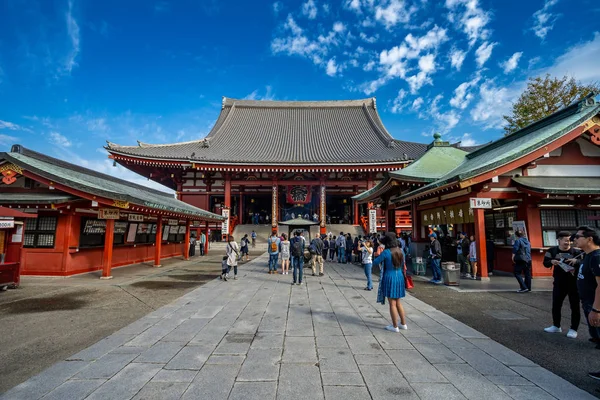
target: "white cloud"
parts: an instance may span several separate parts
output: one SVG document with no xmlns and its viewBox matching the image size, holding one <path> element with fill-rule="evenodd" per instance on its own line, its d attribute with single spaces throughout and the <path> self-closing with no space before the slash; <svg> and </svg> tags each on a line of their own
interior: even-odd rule
<svg viewBox="0 0 600 400">
<path fill-rule="evenodd" d="M 452 48 L 452 49 L 449 56 L 451 63 L 451 67 L 457 69 L 455 70 L 460 71 L 461 68 L 466 56 L 466 52 L 461 50 L 457 48 Z"/>
<path fill-rule="evenodd" d="M 368 36 L 366 33 L 362 32 L 360 32 L 359 37 L 364 41 L 371 44 L 375 43 L 379 39 L 379 35 L 376 34 L 372 36 Z"/>
<path fill-rule="evenodd" d="M 503 61 L 500 65 L 503 69 L 505 74 L 507 74 L 515 70 L 518 65 L 518 63 L 523 53 L 524 52 L 515 52 L 511 57 L 504 62 Z"/>
<path fill-rule="evenodd" d="M 449 20 L 453 23 L 466 34 L 469 40 L 469 44 L 472 46 L 479 40 L 485 40 L 490 36 L 490 31 L 486 27 L 490 21 L 490 17 L 489 13 L 482 10 L 479 5 L 479 0 L 446 0 L 445 6 L 452 12 L 449 15 Z"/>
<path fill-rule="evenodd" d="M 428 119 L 431 118 L 435 121 L 435 125 L 438 131 L 445 133 L 453 129 L 460 121 L 460 116 L 455 110 L 451 110 L 446 112 L 441 112 L 439 104 L 443 98 L 443 94 L 438 94 L 430 104 L 429 108 L 427 111 L 429 117 L 424 117 L 422 113 L 419 117 Z"/>
<path fill-rule="evenodd" d="M 393 101 L 392 107 L 390 109 L 391 112 L 395 114 L 400 112 L 406 105 L 407 104 L 403 104 L 403 99 L 404 100 L 407 94 L 406 90 L 400 89 L 397 96 Z"/>
<path fill-rule="evenodd" d="M 415 99 L 412 104 L 411 107 L 412 110 L 417 111 L 420 109 L 424 102 L 423 98 L 419 97 Z"/>
<path fill-rule="evenodd" d="M 278 15 L 281 10 L 283 9 L 283 4 L 279 1 L 277 1 L 272 4 L 274 14 L 277 15 Z"/>
<path fill-rule="evenodd" d="M 318 11 L 317 7 L 314 0 L 307 0 L 302 6 L 302 14 L 310 19 L 314 19 L 317 17 Z"/>
<path fill-rule="evenodd" d="M 399 23 L 407 23 L 413 14 L 417 12 L 418 8 L 413 5 L 409 7 L 404 0 L 389 0 L 384 2 L 382 6 L 377 6 L 375 9 L 375 19 L 383 23 L 389 30 Z"/>
<path fill-rule="evenodd" d="M 68 140 L 65 136 L 57 132 L 50 132 L 49 137 L 50 135 L 50 142 L 60 147 L 70 147 L 72 146 L 72 142 Z"/>
<path fill-rule="evenodd" d="M 435 57 L 432 53 L 427 55 L 423 56 L 419 59 L 418 66 L 420 71 L 415 75 L 405 78 L 408 83 L 412 94 L 416 94 L 423 85 L 427 83 L 432 84 L 430 75 L 436 71 Z"/>
<path fill-rule="evenodd" d="M 553 29 L 555 21 L 559 17 L 550 12 L 550 8 L 558 3 L 558 0 L 546 0 L 543 8 L 537 11 L 533 14 L 533 18 L 534 22 L 532 29 L 537 37 L 544 40 L 549 31 Z"/>
<path fill-rule="evenodd" d="M 69 37 L 70 45 L 70 49 L 66 57 L 59 73 L 70 75 L 74 67 L 78 65 L 76 59 L 80 51 L 80 30 L 76 20 L 73 15 L 73 0 L 68 1 L 68 9 L 66 15 L 67 32 Z"/>
<path fill-rule="evenodd" d="M 462 147 L 466 147 L 475 146 L 479 144 L 472 136 L 470 133 L 464 133 L 460 140 L 460 144 Z"/>
<path fill-rule="evenodd" d="M 327 63 L 326 70 L 327 75 L 331 76 L 335 76 L 338 70 L 338 67 L 336 63 L 335 59 L 331 58 Z"/>
<path fill-rule="evenodd" d="M 374 60 L 370 60 L 370 61 L 366 63 L 363 67 L 363 70 L 366 71 L 372 71 L 376 64 Z"/>
<path fill-rule="evenodd" d="M 493 43 L 483 42 L 477 49 L 475 53 L 476 57 L 476 61 L 479 68 L 480 68 L 488 61 L 491 56 L 493 49 L 497 44 L 498 43 Z"/>
<path fill-rule="evenodd" d="M 564 54 L 557 58 L 554 65 L 546 70 L 547 72 L 555 76 L 561 77 L 568 74 L 576 79 L 586 83 L 596 82 L 600 81 L 600 69 L 598 66 L 598 60 L 600 60 L 600 32 L 595 32 L 593 40 L 579 44 L 570 49 Z"/>
<path fill-rule="evenodd" d="M 333 27 L 333 31 L 337 33 L 342 33 L 346 29 L 344 24 L 341 22 L 338 21 L 334 23 Z"/>
<path fill-rule="evenodd" d="M 512 106 L 512 102 L 516 99 L 521 92 L 524 86 L 524 82 L 518 83 L 510 87 L 498 87 L 493 80 L 489 79 L 482 83 L 479 89 L 479 93 L 480 97 L 479 101 L 470 113 L 472 120 L 482 125 L 484 129 L 499 129 L 503 127 L 505 123 L 503 116 L 509 114 Z"/>
<path fill-rule="evenodd" d="M 476 77 L 469 81 L 463 83 L 458 86 L 454 91 L 454 96 L 449 102 L 452 107 L 457 108 L 463 110 L 467 107 L 474 97 L 473 93 L 471 91 L 480 80 L 480 76 L 478 74 Z"/>
<path fill-rule="evenodd" d="M 0 145 L 5 146 L 9 146 L 16 143 L 18 140 L 18 138 L 13 136 L 2 134 L 0 134 Z"/>
<path fill-rule="evenodd" d="M 265 94 L 263 95 L 260 94 L 258 89 L 255 90 L 246 96 L 245 95 L 244 99 L 249 100 L 274 100 L 275 98 L 274 94 L 272 92 L 272 87 L 268 84 L 265 88 Z"/>
<path fill-rule="evenodd" d="M 24 129 L 20 126 L 14 123 L 7 121 L 0 120 L 0 129 L 15 130 L 22 130 Z"/>
</svg>

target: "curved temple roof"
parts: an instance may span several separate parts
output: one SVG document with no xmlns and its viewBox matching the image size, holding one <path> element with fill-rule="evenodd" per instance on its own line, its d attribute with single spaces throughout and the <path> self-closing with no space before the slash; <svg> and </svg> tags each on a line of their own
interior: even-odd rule
<svg viewBox="0 0 600 400">
<path fill-rule="evenodd" d="M 190 142 L 156 145 L 147 144 L 139 142 L 137 146 L 123 146 L 108 142 L 106 148 L 110 153 L 155 160 L 185 161 L 199 163 L 281 165 L 367 165 L 396 163 L 401 164 L 418 158 L 428 149 L 426 144 L 396 140 L 386 130 L 377 112 L 375 98 L 338 101 L 260 101 L 223 98 L 222 110 L 213 128 L 206 138 Z"/>
</svg>

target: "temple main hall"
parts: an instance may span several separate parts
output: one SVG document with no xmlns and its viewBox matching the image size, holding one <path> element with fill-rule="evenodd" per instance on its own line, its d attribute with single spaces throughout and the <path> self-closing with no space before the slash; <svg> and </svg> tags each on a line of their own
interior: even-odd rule
<svg viewBox="0 0 600 400">
<path fill-rule="evenodd" d="M 175 190 L 178 199 L 195 206 L 224 216 L 229 219 L 222 230 L 216 223 L 210 229 L 224 235 L 232 231 L 235 224 L 266 223 L 276 228 L 278 222 L 300 216 L 319 222 L 322 233 L 327 225 L 340 223 L 362 225 L 366 219 L 367 205 L 360 205 L 351 198 L 373 187 L 384 178 L 384 173 L 403 168 L 426 152 L 427 144 L 394 139 L 385 127 L 378 113 L 375 98 L 337 101 L 260 101 L 223 98 L 221 112 L 209 134 L 203 139 L 183 143 L 122 145 L 108 142 L 106 148 L 116 162 L 137 173 Z M 392 215 L 381 208 L 378 212 L 381 229 L 393 229 L 402 218 L 405 225 L 410 225 L 410 214 L 404 210 L 405 215 Z"/>
</svg>

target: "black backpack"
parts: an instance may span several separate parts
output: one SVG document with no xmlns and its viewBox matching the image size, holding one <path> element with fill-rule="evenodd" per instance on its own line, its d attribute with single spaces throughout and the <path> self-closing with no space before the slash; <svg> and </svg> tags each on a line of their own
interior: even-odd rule
<svg viewBox="0 0 600 400">
<path fill-rule="evenodd" d="M 291 250 L 291 254 L 294 256 L 298 257 L 303 256 L 302 241 L 303 240 L 297 237 L 296 237 L 294 241 L 292 243 Z"/>
</svg>

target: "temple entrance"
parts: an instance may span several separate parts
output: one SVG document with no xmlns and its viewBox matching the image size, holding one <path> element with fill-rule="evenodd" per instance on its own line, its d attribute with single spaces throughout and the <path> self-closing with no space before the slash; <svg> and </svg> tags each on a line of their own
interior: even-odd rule
<svg viewBox="0 0 600 400">
<path fill-rule="evenodd" d="M 353 224 L 353 209 L 351 196 L 347 195 L 326 195 L 326 206 L 328 219 L 326 224 Z"/>
<path fill-rule="evenodd" d="M 243 195 L 244 211 L 243 209 L 242 223 L 247 224 L 267 224 L 271 223 L 272 201 L 270 194 L 258 193 L 248 194 Z"/>
</svg>

